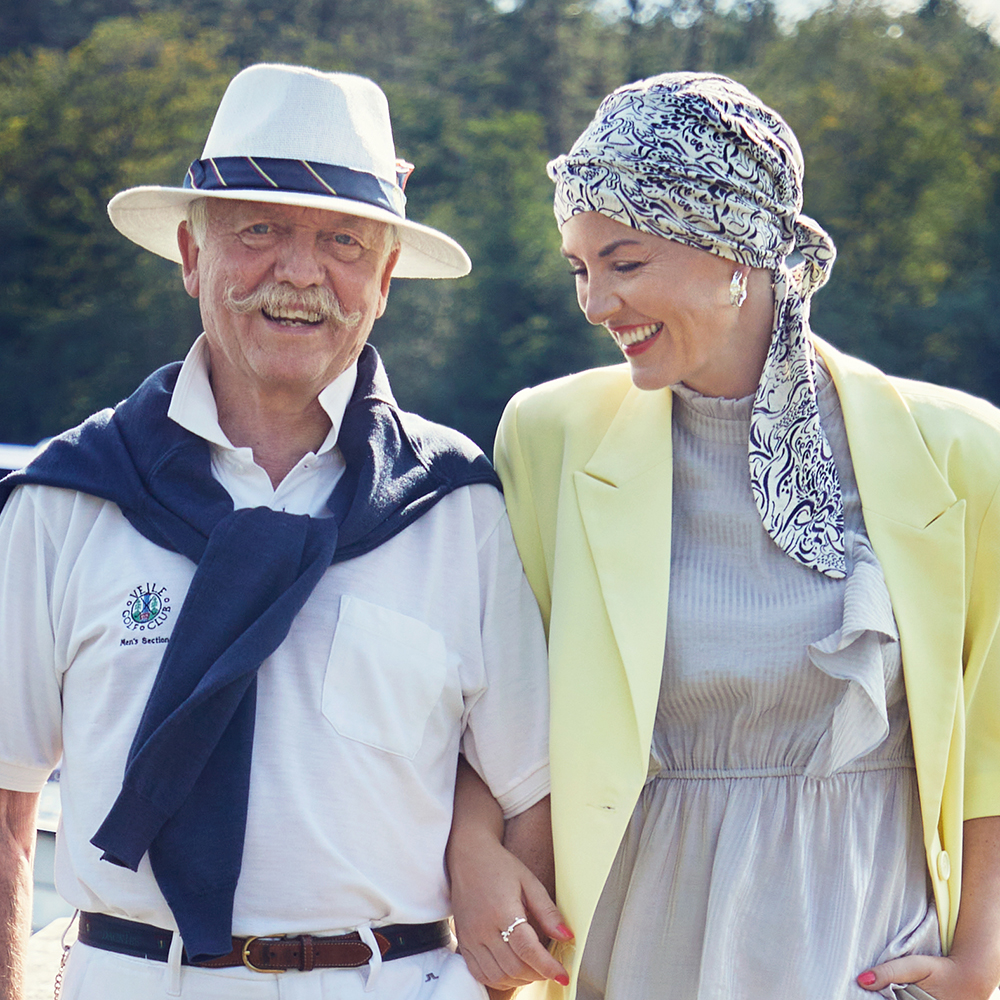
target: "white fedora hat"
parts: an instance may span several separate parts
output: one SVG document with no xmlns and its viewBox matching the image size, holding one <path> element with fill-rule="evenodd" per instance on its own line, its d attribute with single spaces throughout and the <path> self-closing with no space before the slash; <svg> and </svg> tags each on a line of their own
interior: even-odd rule
<svg viewBox="0 0 1000 1000">
<path fill-rule="evenodd" d="M 245 69 L 232 79 L 220 104 L 201 157 L 191 165 L 182 188 L 142 186 L 117 193 L 107 208 L 114 227 L 135 243 L 174 262 L 181 262 L 175 234 L 192 201 L 202 197 L 244 200 L 320 208 L 396 225 L 402 247 L 393 277 L 434 278 L 460 277 L 470 271 L 471 263 L 463 248 L 446 234 L 406 219 L 403 186 L 411 166 L 396 158 L 386 97 L 377 84 L 363 77 L 277 64 L 258 64 Z"/>
</svg>

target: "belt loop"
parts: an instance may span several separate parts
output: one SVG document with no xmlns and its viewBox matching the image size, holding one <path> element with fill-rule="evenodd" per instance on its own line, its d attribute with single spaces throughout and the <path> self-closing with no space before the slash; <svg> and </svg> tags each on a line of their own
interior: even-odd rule
<svg viewBox="0 0 1000 1000">
<path fill-rule="evenodd" d="M 356 928 L 362 941 L 370 948 L 372 954 L 367 965 L 367 975 L 364 992 L 369 993 L 374 992 L 379 978 L 383 962 L 381 949 L 370 926 L 366 925 Z"/>
<path fill-rule="evenodd" d="M 183 942 L 179 932 L 174 931 L 172 936 L 165 969 L 165 991 L 168 996 L 181 996 L 181 990 Z"/>
<path fill-rule="evenodd" d="M 315 966 L 315 956 L 313 944 L 313 937 L 307 934 L 299 935 L 301 942 L 301 959 L 300 970 L 304 972 L 309 972 L 313 970 Z"/>
</svg>

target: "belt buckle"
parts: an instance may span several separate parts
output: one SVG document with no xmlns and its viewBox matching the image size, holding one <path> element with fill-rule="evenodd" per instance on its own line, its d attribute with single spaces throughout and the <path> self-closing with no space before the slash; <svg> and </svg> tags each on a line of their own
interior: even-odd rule
<svg viewBox="0 0 1000 1000">
<path fill-rule="evenodd" d="M 241 959 L 244 966 L 249 970 L 259 973 L 279 974 L 288 970 L 283 969 L 269 969 L 257 967 L 250 961 L 249 950 L 252 943 L 258 940 L 280 940 L 286 938 L 288 935 L 260 935 L 246 938 L 243 945 L 241 953 Z"/>
</svg>

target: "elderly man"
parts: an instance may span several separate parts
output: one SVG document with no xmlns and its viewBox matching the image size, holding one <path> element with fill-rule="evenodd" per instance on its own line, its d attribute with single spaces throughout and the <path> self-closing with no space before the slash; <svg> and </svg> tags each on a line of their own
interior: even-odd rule
<svg viewBox="0 0 1000 1000">
<path fill-rule="evenodd" d="M 131 998 L 472 998 L 484 992 L 449 946 L 449 891 L 443 862 L 460 751 L 503 808 L 510 839 L 537 855 L 547 822 L 547 714 L 543 633 L 512 542 L 495 476 L 483 456 L 462 436 L 398 410 L 368 335 L 386 305 L 391 277 L 457 277 L 469 271 L 468 257 L 450 237 L 405 219 L 402 186 L 409 166 L 396 161 L 385 96 L 371 80 L 263 64 L 243 71 L 230 83 L 206 143 L 181 189 L 141 187 L 120 193 L 108 207 L 115 226 L 136 243 L 182 264 L 185 289 L 199 300 L 204 329 L 185 360 L 154 373 L 127 401 L 60 437 L 26 471 L 3 481 L 0 528 L 0 864 L 5 1000 L 19 996 L 17 946 L 27 919 L 36 794 L 61 757 L 63 813 L 56 860 L 58 889 L 82 914 L 62 987 L 63 1000 Z M 519 913 L 505 934 L 537 948 Z"/>
</svg>

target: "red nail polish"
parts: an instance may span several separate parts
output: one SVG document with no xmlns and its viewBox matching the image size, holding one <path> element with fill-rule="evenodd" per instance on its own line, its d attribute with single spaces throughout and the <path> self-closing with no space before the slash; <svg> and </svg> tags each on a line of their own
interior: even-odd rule
<svg viewBox="0 0 1000 1000">
<path fill-rule="evenodd" d="M 557 927 L 558 932 L 566 941 L 573 939 L 575 936 L 568 926 L 561 922 Z"/>
<path fill-rule="evenodd" d="M 561 985 L 565 987 L 569 985 L 569 978 L 566 974 L 561 974 L 555 977 L 555 981 Z"/>
<path fill-rule="evenodd" d="M 876 982 L 877 976 L 873 971 L 866 971 L 858 976 L 857 980 L 860 986 L 871 986 Z"/>
</svg>

